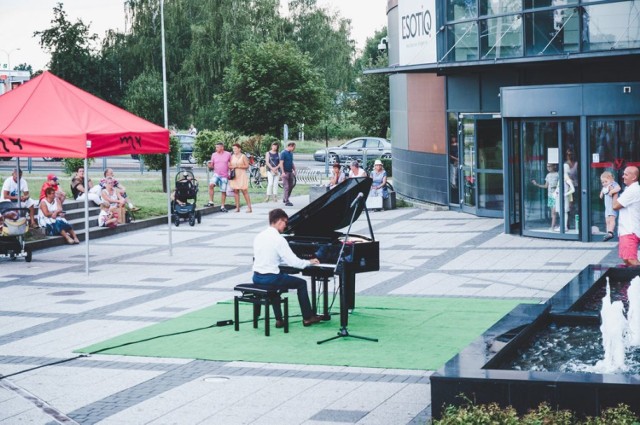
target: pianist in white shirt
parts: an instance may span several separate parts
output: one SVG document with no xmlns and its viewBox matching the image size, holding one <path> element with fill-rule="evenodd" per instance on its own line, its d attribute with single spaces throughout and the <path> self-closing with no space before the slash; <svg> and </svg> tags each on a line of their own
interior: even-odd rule
<svg viewBox="0 0 640 425">
<path fill-rule="evenodd" d="M 274 285 L 296 290 L 303 318 L 303 326 L 309 326 L 320 321 L 322 317 L 313 315 L 307 289 L 307 283 L 304 279 L 282 273 L 279 268 L 279 264 L 299 269 L 303 269 L 313 264 L 320 264 L 317 259 L 306 260 L 298 258 L 291 249 L 287 241 L 281 234 L 288 225 L 288 215 L 281 209 L 275 209 L 269 212 L 269 226 L 255 237 L 253 245 L 254 262 L 253 267 L 253 284 Z M 273 307 L 277 327 L 282 327 L 284 323 L 280 304 L 276 302 Z"/>
</svg>

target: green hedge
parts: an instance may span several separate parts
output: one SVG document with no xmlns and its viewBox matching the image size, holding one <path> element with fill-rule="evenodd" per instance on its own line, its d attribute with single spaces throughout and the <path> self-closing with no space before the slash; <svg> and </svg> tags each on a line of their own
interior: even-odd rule
<svg viewBox="0 0 640 425">
<path fill-rule="evenodd" d="M 433 421 L 433 425 L 478 425 L 485 424 L 508 425 L 608 425 L 616 424 L 625 425 L 640 424 L 640 418 L 626 405 L 620 403 L 617 407 L 605 409 L 599 417 L 590 417 L 582 418 L 568 410 L 557 410 L 552 408 L 546 403 L 540 404 L 535 410 L 531 410 L 520 417 L 512 406 L 504 408 L 495 403 L 485 404 L 475 404 L 468 401 L 463 406 L 446 406 L 442 419 Z"/>
</svg>

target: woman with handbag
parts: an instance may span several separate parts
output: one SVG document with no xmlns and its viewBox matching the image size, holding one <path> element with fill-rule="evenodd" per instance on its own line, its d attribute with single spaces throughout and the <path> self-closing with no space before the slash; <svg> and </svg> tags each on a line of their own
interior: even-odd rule
<svg viewBox="0 0 640 425">
<path fill-rule="evenodd" d="M 64 214 L 58 200 L 55 199 L 55 189 L 50 187 L 45 190 L 45 197 L 40 202 L 39 206 L 38 219 L 40 227 L 44 228 L 47 236 L 53 236 L 60 235 L 64 237 L 68 244 L 79 244 L 79 239 L 71 226 L 64 217 Z"/>
<path fill-rule="evenodd" d="M 232 190 L 233 188 L 236 208 L 236 212 L 240 212 L 240 192 L 242 192 L 247 205 L 247 214 L 252 212 L 251 202 L 248 191 L 249 181 L 247 170 L 249 167 L 249 163 L 247 157 L 242 153 L 241 146 L 237 143 L 232 146 L 233 153 L 229 162 L 229 184 Z"/>
<path fill-rule="evenodd" d="M 269 202 L 273 195 L 273 202 L 277 202 L 278 177 L 281 171 L 279 153 L 279 142 L 274 142 L 271 146 L 271 150 L 265 154 L 266 168 L 267 186 L 265 202 Z"/>
</svg>

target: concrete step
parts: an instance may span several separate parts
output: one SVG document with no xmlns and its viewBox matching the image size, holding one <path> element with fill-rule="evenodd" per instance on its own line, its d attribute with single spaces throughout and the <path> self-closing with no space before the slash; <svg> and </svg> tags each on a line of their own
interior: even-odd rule
<svg viewBox="0 0 640 425">
<path fill-rule="evenodd" d="M 117 234 L 141 229 L 158 225 L 167 224 L 167 216 L 156 217 L 143 220 L 137 220 L 131 223 L 118 225 L 115 229 L 106 228 L 97 226 L 97 212 L 89 219 L 89 225 L 90 231 L 89 236 L 90 240 L 106 237 Z M 28 240 L 25 245 L 33 251 L 67 244 L 62 236 L 55 236 L 37 240 Z M 82 241 L 86 240 L 86 236 L 84 228 L 84 209 L 82 215 L 79 219 L 68 220 L 72 225 L 79 239 Z M 215 213 L 220 211 L 220 205 L 213 207 L 204 207 L 196 209 L 204 216 Z M 64 204 L 65 211 L 67 211 L 67 201 Z M 99 208 L 97 207 L 99 213 Z"/>
</svg>

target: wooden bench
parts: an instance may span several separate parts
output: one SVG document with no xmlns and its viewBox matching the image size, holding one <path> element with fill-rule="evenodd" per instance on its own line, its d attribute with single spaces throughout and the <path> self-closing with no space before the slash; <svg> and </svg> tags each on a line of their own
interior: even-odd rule
<svg viewBox="0 0 640 425">
<path fill-rule="evenodd" d="M 245 302 L 253 304 L 253 327 L 258 329 L 258 321 L 262 305 L 265 305 L 265 336 L 270 336 L 270 307 L 275 303 L 284 304 L 283 312 L 284 332 L 288 333 L 289 329 L 288 310 L 288 297 L 282 297 L 282 293 L 287 293 L 288 289 L 275 286 L 247 283 L 234 286 L 234 290 L 242 292 L 234 297 L 234 325 L 235 331 L 239 331 L 239 302 Z"/>
</svg>

